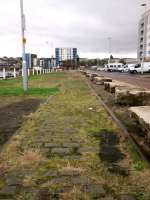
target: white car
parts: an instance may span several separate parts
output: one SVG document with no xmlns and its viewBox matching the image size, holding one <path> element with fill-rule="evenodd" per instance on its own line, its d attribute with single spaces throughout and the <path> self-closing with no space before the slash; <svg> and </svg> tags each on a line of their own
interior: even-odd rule
<svg viewBox="0 0 150 200">
<path fill-rule="evenodd" d="M 125 66 L 122 66 L 119 68 L 118 69 L 119 72 L 123 72 L 126 73 L 130 70 L 129 69 L 128 65 L 123 65 Z"/>
<path fill-rule="evenodd" d="M 142 64 L 141 63 L 133 65 L 129 67 L 129 72 L 132 73 L 143 73 L 150 72 L 150 63 L 147 62 L 146 64 L 146 62 Z"/>
<path fill-rule="evenodd" d="M 98 66 L 97 71 L 104 71 L 106 69 L 103 67 L 99 67 Z"/>
</svg>

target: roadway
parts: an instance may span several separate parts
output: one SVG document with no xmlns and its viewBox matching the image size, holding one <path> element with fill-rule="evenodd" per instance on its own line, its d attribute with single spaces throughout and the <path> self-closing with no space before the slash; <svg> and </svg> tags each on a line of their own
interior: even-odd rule
<svg viewBox="0 0 150 200">
<path fill-rule="evenodd" d="M 107 77 L 109 77 L 115 80 L 121 81 L 127 83 L 137 86 L 142 87 L 149 89 L 150 89 L 150 74 L 138 75 L 140 74 L 130 74 L 126 73 L 112 72 L 107 72 L 101 71 L 96 73 L 99 73 L 97 74 L 103 75 Z"/>
</svg>

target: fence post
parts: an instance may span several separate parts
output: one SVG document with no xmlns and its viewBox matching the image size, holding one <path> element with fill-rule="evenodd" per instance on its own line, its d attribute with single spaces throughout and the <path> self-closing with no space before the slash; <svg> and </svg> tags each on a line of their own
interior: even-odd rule
<svg viewBox="0 0 150 200">
<path fill-rule="evenodd" d="M 3 70 L 3 79 L 6 79 L 6 71 L 4 67 Z"/>
<path fill-rule="evenodd" d="M 30 69 L 28 67 L 28 76 L 30 76 Z"/>
<path fill-rule="evenodd" d="M 16 78 L 16 68 L 14 68 L 14 78 Z"/>
<path fill-rule="evenodd" d="M 34 77 L 35 72 L 34 74 L 34 67 L 32 70 L 32 74 Z"/>
</svg>

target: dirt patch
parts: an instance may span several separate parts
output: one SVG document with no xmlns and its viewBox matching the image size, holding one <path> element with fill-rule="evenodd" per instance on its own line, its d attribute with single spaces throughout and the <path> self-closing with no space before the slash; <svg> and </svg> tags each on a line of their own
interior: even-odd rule
<svg viewBox="0 0 150 200">
<path fill-rule="evenodd" d="M 16 132 L 16 130 L 20 128 L 22 124 L 25 119 L 25 116 L 29 115 L 30 113 L 35 112 L 41 102 L 41 100 L 35 99 L 26 99 L 26 100 L 19 102 L 14 103 L 0 108 L 0 146 L 1 146 L 6 142 L 7 142 L 12 135 Z"/>
<path fill-rule="evenodd" d="M 123 159 L 124 159 L 125 155 L 122 153 L 117 145 L 119 144 L 119 137 L 117 136 L 118 135 L 112 132 L 109 132 L 105 130 L 106 131 L 101 132 L 100 135 L 101 139 L 100 146 L 101 147 L 100 156 L 101 160 L 107 163 L 115 163 Z"/>
<path fill-rule="evenodd" d="M 129 175 L 129 171 L 125 168 L 122 167 L 118 165 L 119 161 L 123 160 L 125 158 L 125 154 L 122 153 L 119 146 L 120 142 L 120 138 L 118 134 L 116 133 L 105 130 L 104 130 L 99 133 L 95 133 L 95 137 L 100 139 L 100 150 L 99 155 L 100 159 L 104 162 L 107 169 L 110 173 L 122 176 L 124 177 Z"/>
<path fill-rule="evenodd" d="M 104 131 L 102 132 L 101 133 L 101 144 L 110 146 L 114 146 L 119 144 L 119 137 L 117 136 L 118 135 L 112 132 Z"/>
</svg>

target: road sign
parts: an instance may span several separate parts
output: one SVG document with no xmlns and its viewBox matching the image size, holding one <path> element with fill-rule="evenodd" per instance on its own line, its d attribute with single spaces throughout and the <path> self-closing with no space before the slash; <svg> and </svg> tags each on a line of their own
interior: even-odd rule
<svg viewBox="0 0 150 200">
<path fill-rule="evenodd" d="M 23 38 L 23 44 L 26 44 L 26 40 L 27 42 L 26 38 Z"/>
</svg>

